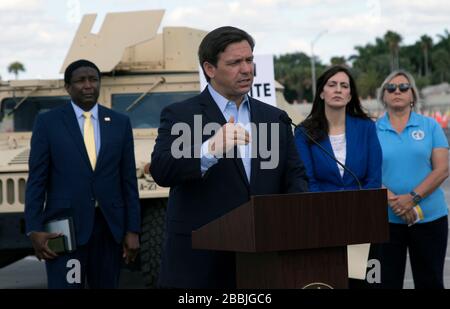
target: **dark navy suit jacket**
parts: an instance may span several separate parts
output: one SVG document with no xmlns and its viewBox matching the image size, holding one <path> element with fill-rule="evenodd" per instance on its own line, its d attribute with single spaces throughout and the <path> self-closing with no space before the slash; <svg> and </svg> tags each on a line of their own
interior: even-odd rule
<svg viewBox="0 0 450 309">
<path fill-rule="evenodd" d="M 274 107 L 250 98 L 250 120 L 254 123 L 278 123 L 279 131 L 275 137 L 279 142 L 279 164 L 273 169 L 261 169 L 260 164 L 263 159 L 259 156 L 251 161 L 251 178 L 249 182 L 241 159 L 219 159 L 218 163 L 209 168 L 202 178 L 199 158 L 174 158 L 171 154 L 171 147 L 178 134 L 171 135 L 171 130 L 175 123 L 186 123 L 192 130 L 194 126 L 194 115 L 202 115 L 202 129 L 207 123 L 214 122 L 222 125 L 227 122 L 206 88 L 200 95 L 182 102 L 173 104 L 165 108 L 161 114 L 161 122 L 152 158 L 150 170 L 154 179 L 159 185 L 171 187 L 166 218 L 166 236 L 164 242 L 159 283 L 162 286 L 186 288 L 206 288 L 235 287 L 235 253 L 218 251 L 192 250 L 191 231 L 196 229 L 225 214 L 249 200 L 251 195 L 303 192 L 307 189 L 306 173 L 296 150 L 291 127 L 279 121 L 279 117 L 284 112 Z M 201 144 L 214 134 L 206 134 L 196 141 L 191 137 L 190 153 L 200 153 Z M 268 136 L 265 141 L 271 147 L 270 141 L 271 129 L 268 124 Z M 256 145 L 256 136 L 252 136 L 252 148 Z M 264 139 L 258 130 L 258 142 Z"/>
<path fill-rule="evenodd" d="M 82 245 L 88 242 L 93 228 L 95 204 L 97 200 L 116 242 L 121 243 L 126 231 L 140 232 L 140 207 L 137 187 L 133 140 L 132 131 L 129 119 L 125 116 L 99 105 L 98 113 L 100 130 L 101 146 L 97 160 L 95 171 L 92 169 L 73 107 L 69 103 L 38 116 L 36 120 L 31 141 L 31 149 L 29 161 L 29 175 L 26 192 L 25 209 L 26 231 L 43 231 L 43 224 L 48 221 L 69 215 L 73 217 L 76 232 L 77 244 Z"/>
<path fill-rule="evenodd" d="M 381 188 L 382 151 L 378 139 L 374 122 L 370 120 L 353 117 L 347 114 L 346 119 L 346 160 L 343 164 L 356 174 L 364 189 L 375 188 Z M 342 178 L 340 174 L 337 163 L 326 155 L 318 146 L 310 143 L 298 130 L 305 129 L 301 127 L 296 130 L 295 135 L 296 146 L 305 165 L 309 181 L 309 191 L 316 192 L 358 189 L 358 184 L 352 175 L 345 170 Z M 332 147 L 328 136 L 319 142 L 329 153 L 333 154 Z"/>
</svg>

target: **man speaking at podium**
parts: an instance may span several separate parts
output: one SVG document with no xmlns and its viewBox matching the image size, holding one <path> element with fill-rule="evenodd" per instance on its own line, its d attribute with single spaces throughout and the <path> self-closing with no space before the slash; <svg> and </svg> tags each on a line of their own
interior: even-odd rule
<svg viewBox="0 0 450 309">
<path fill-rule="evenodd" d="M 201 94 L 185 101 L 169 105 L 161 112 L 161 121 L 151 161 L 150 171 L 155 181 L 162 186 L 171 187 L 166 217 L 166 232 L 163 247 L 159 285 L 163 287 L 186 288 L 232 288 L 236 286 L 234 252 L 209 251 L 192 249 L 191 232 L 247 202 L 251 195 L 303 192 L 307 190 L 307 176 L 296 149 L 290 125 L 280 120 L 286 114 L 281 110 L 251 98 L 248 94 L 252 86 L 254 71 L 253 56 L 254 40 L 247 32 L 233 27 L 221 27 L 207 34 L 200 45 L 198 54 L 200 63 L 208 84 Z M 270 157 L 266 154 L 270 148 Z"/>
</svg>

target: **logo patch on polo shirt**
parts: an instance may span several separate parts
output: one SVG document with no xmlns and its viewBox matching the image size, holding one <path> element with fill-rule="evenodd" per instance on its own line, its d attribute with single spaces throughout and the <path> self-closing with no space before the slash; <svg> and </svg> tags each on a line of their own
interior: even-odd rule
<svg viewBox="0 0 450 309">
<path fill-rule="evenodd" d="M 425 136 L 425 135 L 424 131 L 420 130 L 414 130 L 411 134 L 412 138 L 416 140 L 423 140 Z"/>
</svg>

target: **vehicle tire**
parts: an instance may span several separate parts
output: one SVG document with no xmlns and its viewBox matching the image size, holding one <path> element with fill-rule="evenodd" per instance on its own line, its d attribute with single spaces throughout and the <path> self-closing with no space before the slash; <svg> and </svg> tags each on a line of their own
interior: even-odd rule
<svg viewBox="0 0 450 309">
<path fill-rule="evenodd" d="M 167 202 L 167 199 L 157 199 L 143 204 L 142 217 L 141 253 L 141 269 L 146 287 L 155 288 L 157 283 L 159 272 L 162 243 L 164 234 L 164 225 Z"/>
</svg>

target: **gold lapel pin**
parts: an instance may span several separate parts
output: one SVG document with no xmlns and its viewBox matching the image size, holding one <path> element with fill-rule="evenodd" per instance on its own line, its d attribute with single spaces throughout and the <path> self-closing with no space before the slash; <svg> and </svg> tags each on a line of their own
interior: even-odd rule
<svg viewBox="0 0 450 309">
<path fill-rule="evenodd" d="M 110 117 L 105 117 L 104 120 L 105 121 L 107 122 L 111 121 Z"/>
</svg>

